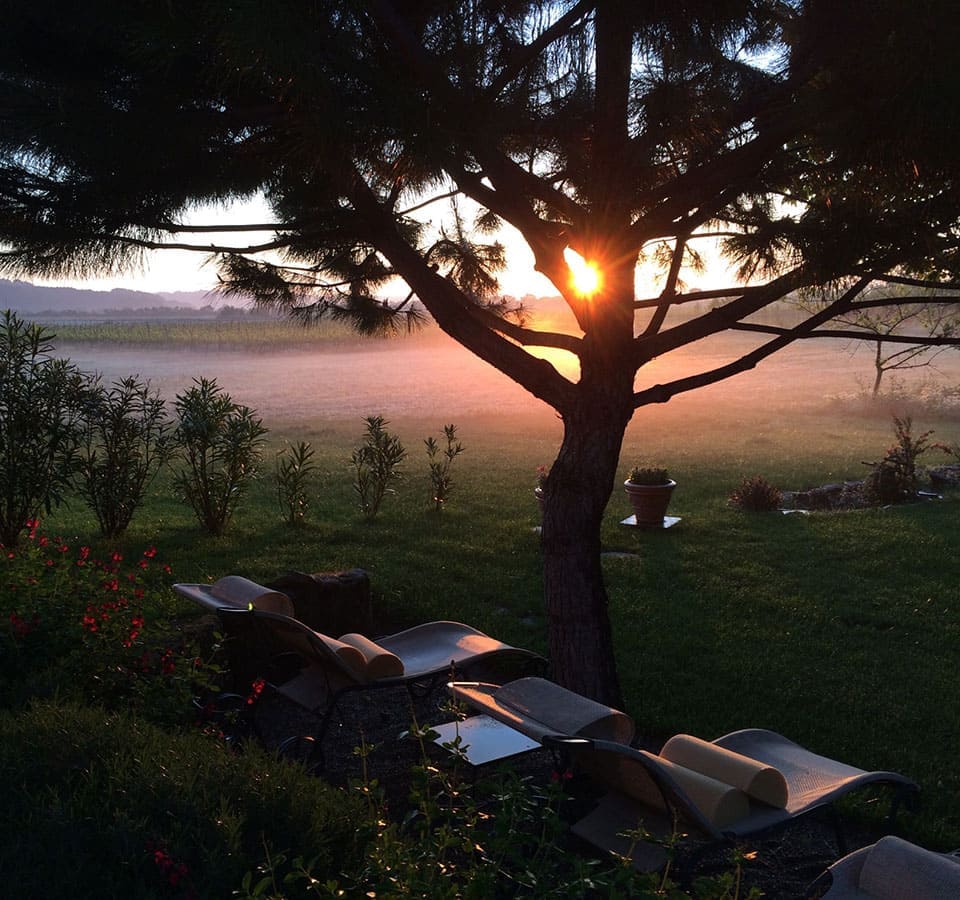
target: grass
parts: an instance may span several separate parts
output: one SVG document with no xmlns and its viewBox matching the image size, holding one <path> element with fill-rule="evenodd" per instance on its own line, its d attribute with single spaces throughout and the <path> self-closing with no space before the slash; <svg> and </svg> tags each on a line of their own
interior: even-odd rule
<svg viewBox="0 0 960 900">
<path fill-rule="evenodd" d="M 709 738 L 744 726 L 768 726 L 822 752 L 867 768 L 899 770 L 922 784 L 921 811 L 903 818 L 906 837 L 942 850 L 960 845 L 960 780 L 951 753 L 960 743 L 960 720 L 953 714 L 960 657 L 960 539 L 958 498 L 891 509 L 802 516 L 745 513 L 730 509 L 725 500 L 745 475 L 762 474 L 779 488 L 798 488 L 864 474 L 862 460 L 878 458 L 891 440 L 890 419 L 797 415 L 788 428 L 750 412 L 708 433 L 697 429 L 697 410 L 690 410 L 682 435 L 656 426 L 656 410 L 632 425 L 623 450 L 624 469 L 640 458 L 664 461 L 679 482 L 670 510 L 684 521 L 666 533 L 631 533 L 617 523 L 630 512 L 622 492 L 615 490 L 602 528 L 605 549 L 634 554 L 604 559 L 618 661 L 628 710 L 648 737 L 683 731 Z M 125 540 L 133 548 L 153 543 L 181 581 L 207 581 L 232 572 L 265 581 L 287 570 L 328 571 L 360 566 L 370 571 L 378 612 L 397 627 L 434 618 L 461 619 L 508 641 L 545 652 L 546 636 L 533 489 L 536 465 L 551 461 L 559 427 L 548 422 L 456 422 L 466 451 L 453 465 L 454 488 L 442 514 L 432 512 L 423 438 L 440 428 L 409 416 L 391 424 L 410 451 L 404 479 L 372 522 L 358 514 L 348 461 L 361 432 L 359 422 L 274 432 L 272 451 L 285 439 L 313 441 L 319 474 L 307 526 L 295 530 L 282 523 L 269 466 L 223 538 L 200 535 L 186 508 L 173 499 L 167 478 L 158 481 Z M 92 540 L 93 517 L 76 502 L 44 522 L 47 529 Z M 938 422 L 938 439 L 957 440 L 956 423 Z"/>
</svg>

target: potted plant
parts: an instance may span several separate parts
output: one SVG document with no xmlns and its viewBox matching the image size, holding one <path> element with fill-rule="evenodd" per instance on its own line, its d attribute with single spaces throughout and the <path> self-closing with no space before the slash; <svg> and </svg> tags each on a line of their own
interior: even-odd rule
<svg viewBox="0 0 960 900">
<path fill-rule="evenodd" d="M 633 508 L 637 525 L 663 527 L 664 519 L 676 482 L 670 478 L 666 468 L 651 466 L 634 466 L 630 471 L 624 487 Z"/>
</svg>

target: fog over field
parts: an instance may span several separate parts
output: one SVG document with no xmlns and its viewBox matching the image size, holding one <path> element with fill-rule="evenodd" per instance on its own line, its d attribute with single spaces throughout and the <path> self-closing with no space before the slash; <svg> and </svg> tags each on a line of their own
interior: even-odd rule
<svg viewBox="0 0 960 900">
<path fill-rule="evenodd" d="M 363 341 L 321 349 L 260 352 L 191 348 L 162 350 L 81 344 L 57 344 L 56 355 L 69 357 L 85 371 L 99 371 L 108 382 L 134 373 L 146 378 L 169 402 L 198 376 L 213 378 L 239 402 L 255 408 L 269 427 L 356 421 L 365 415 L 382 414 L 391 420 L 410 419 L 461 423 L 478 418 L 515 428 L 521 422 L 537 430 L 552 422 L 560 432 L 555 414 L 549 407 L 441 333 L 384 341 Z M 708 427 L 742 417 L 747 410 L 774 418 L 822 408 L 831 397 L 855 395 L 873 380 L 871 350 L 863 345 L 853 356 L 847 343 L 826 340 L 800 342 L 766 360 L 753 370 L 638 412 L 631 427 Z M 714 368 L 757 345 L 751 335 L 728 335 L 683 349 L 642 369 L 636 382 L 639 388 Z M 916 382 L 933 377 L 954 385 L 960 383 L 960 353 L 950 350 L 937 360 L 937 368 L 905 373 L 900 380 Z M 577 377 L 572 357 L 559 355 L 550 360 L 568 376 Z"/>
</svg>

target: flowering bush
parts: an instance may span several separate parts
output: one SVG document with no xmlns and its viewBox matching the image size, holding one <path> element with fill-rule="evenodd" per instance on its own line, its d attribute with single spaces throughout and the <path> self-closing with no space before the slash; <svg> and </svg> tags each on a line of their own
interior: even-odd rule
<svg viewBox="0 0 960 900">
<path fill-rule="evenodd" d="M 190 647 L 186 645 L 169 618 L 171 567 L 157 559 L 157 549 L 149 547 L 130 560 L 117 550 L 102 557 L 85 545 L 75 546 L 63 538 L 42 533 L 36 520 L 28 522 L 27 539 L 15 548 L 3 547 L 0 562 L 0 677 L 7 697 L 50 692 L 79 697 L 113 707 L 132 704 L 148 710 L 152 716 L 183 715 L 195 680 L 208 674 Z"/>
</svg>

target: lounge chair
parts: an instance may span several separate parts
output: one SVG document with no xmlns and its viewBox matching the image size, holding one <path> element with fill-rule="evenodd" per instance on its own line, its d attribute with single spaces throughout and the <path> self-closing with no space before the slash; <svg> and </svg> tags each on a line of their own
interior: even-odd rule
<svg viewBox="0 0 960 900">
<path fill-rule="evenodd" d="M 753 729 L 739 730 L 709 743 L 683 734 L 669 740 L 658 755 L 631 747 L 623 738 L 633 730 L 609 714 L 590 722 L 586 699 L 556 686 L 545 688 L 541 679 L 529 678 L 502 686 L 452 683 L 450 692 L 495 719 L 570 755 L 574 763 L 609 792 L 592 812 L 574 826 L 574 832 L 603 849 L 632 857 L 638 868 L 657 869 L 664 857 L 647 846 L 622 835 L 636 829 L 639 822 L 651 833 L 669 835 L 677 825 L 710 842 L 729 841 L 789 823 L 806 814 L 829 806 L 840 797 L 868 784 L 886 784 L 896 788 L 891 820 L 902 797 L 916 793 L 918 785 L 901 775 L 884 771 L 870 772 L 818 755 L 772 731 Z M 578 716 L 569 711 L 579 709 L 588 714 L 574 732 L 566 726 Z M 614 721 L 623 734 L 596 735 Z M 554 697 L 548 705 L 537 701 L 537 695 L 546 690 Z M 568 711 L 559 720 L 554 713 L 559 708 Z"/>
<path fill-rule="evenodd" d="M 873 844 L 850 853 L 830 866 L 808 889 L 807 897 L 828 900 L 941 900 L 960 897 L 960 859 L 956 853 L 940 854 L 924 849 L 895 836 L 886 836 Z"/>
<path fill-rule="evenodd" d="M 464 673 L 482 667 L 491 671 L 506 670 L 513 675 L 529 666 L 543 668 L 547 662 L 539 654 L 504 643 L 464 624 L 447 621 L 434 621 L 374 640 L 358 634 L 347 634 L 335 639 L 316 631 L 292 617 L 254 607 L 246 609 L 219 607 L 217 611 L 228 639 L 240 640 L 244 648 L 263 648 L 269 656 L 282 651 L 295 654 L 299 669 L 293 677 L 275 686 L 277 692 L 321 717 L 320 726 L 309 739 L 315 753 L 319 753 L 323 738 L 344 695 L 353 691 L 364 691 L 402 686 L 409 691 L 418 686 L 428 688 L 452 672 Z"/>
</svg>

